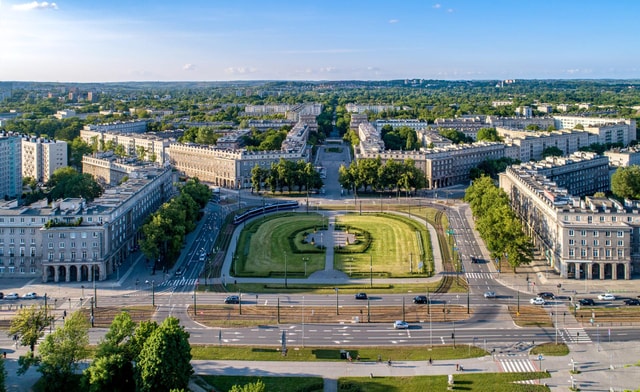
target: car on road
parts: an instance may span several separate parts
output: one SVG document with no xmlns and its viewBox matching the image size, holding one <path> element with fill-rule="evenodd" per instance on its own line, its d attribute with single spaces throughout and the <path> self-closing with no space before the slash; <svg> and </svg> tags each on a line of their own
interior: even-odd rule
<svg viewBox="0 0 640 392">
<path fill-rule="evenodd" d="M 4 293 L 2 292 L 0 292 L 0 299 L 3 299 L 4 297 Z"/>
<path fill-rule="evenodd" d="M 606 293 L 598 295 L 598 299 L 601 300 L 614 300 L 616 299 L 615 295 L 614 295 L 610 293 Z"/>
<path fill-rule="evenodd" d="M 19 298 L 19 295 L 17 293 L 11 292 L 13 293 L 9 293 L 4 296 L 4 299 L 14 300 Z"/>
<path fill-rule="evenodd" d="M 640 306 L 640 300 L 638 299 L 633 298 L 631 299 L 626 299 L 623 301 L 626 305 L 631 306 Z"/>
<path fill-rule="evenodd" d="M 429 300 L 428 300 L 427 296 L 423 295 L 418 295 L 413 298 L 413 303 L 416 304 L 427 304 Z"/>
<path fill-rule="evenodd" d="M 22 295 L 23 300 L 24 299 L 35 299 L 37 298 L 37 294 L 34 292 L 29 292 Z"/>
<path fill-rule="evenodd" d="M 484 293 L 484 297 L 487 298 L 494 298 L 496 297 L 496 293 L 493 291 L 488 291 Z"/>
<path fill-rule="evenodd" d="M 230 295 L 232 296 L 227 296 L 224 301 L 225 304 L 239 304 L 240 302 L 239 296 L 235 295 Z"/>
<path fill-rule="evenodd" d="M 200 253 L 199 261 L 205 261 L 206 258 L 206 254 L 202 253 L 201 255 Z"/>
<path fill-rule="evenodd" d="M 555 299 L 555 295 L 553 293 L 549 292 L 542 292 L 538 294 L 538 297 L 542 298 L 546 300 L 551 300 Z"/>
<path fill-rule="evenodd" d="M 530 303 L 534 305 L 545 305 L 546 301 L 541 297 L 538 297 L 530 299 Z"/>
<path fill-rule="evenodd" d="M 363 292 L 358 292 L 360 293 L 355 294 L 355 299 L 360 300 L 364 300 L 368 299 L 368 298 L 367 294 Z"/>
<path fill-rule="evenodd" d="M 409 328 L 409 324 L 407 322 L 400 320 L 398 320 L 394 322 L 394 329 L 407 329 Z"/>
<path fill-rule="evenodd" d="M 595 302 L 593 299 L 589 298 L 584 298 L 579 300 L 579 304 L 583 306 L 595 306 Z"/>
</svg>

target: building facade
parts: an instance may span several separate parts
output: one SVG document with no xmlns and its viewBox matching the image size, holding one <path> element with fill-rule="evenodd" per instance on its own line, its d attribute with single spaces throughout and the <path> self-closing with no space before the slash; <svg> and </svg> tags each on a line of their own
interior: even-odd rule
<svg viewBox="0 0 640 392">
<path fill-rule="evenodd" d="M 22 156 L 22 176 L 34 178 L 37 182 L 46 183 L 51 177 L 55 170 L 68 166 L 68 146 L 66 142 L 41 138 L 25 136 L 22 140 L 21 150 Z"/>
<path fill-rule="evenodd" d="M 131 179 L 118 187 L 107 190 L 101 197 L 91 202 L 72 198 L 48 203 L 46 199 L 27 206 L 21 206 L 15 201 L 0 205 L 0 277 L 12 278 L 41 277 L 44 282 L 52 281 L 57 282 L 104 280 L 109 274 L 114 273 L 137 244 L 140 235 L 139 231 L 146 217 L 174 194 L 172 170 L 155 168 L 131 173 Z"/>
<path fill-rule="evenodd" d="M 20 136 L 6 133 L 0 133 L 0 197 L 9 198 L 19 197 L 22 193 L 22 164 L 21 143 L 22 141 Z"/>
<path fill-rule="evenodd" d="M 640 268 L 640 202 L 628 201 L 623 204 L 611 199 L 589 196 L 581 197 L 570 193 L 567 189 L 576 189 L 577 194 L 588 194 L 598 187 L 587 188 L 584 184 L 592 182 L 592 174 L 606 172 L 604 157 L 592 156 L 568 156 L 562 165 L 560 161 L 549 167 L 536 168 L 529 165 L 518 165 L 510 167 L 499 176 L 500 186 L 510 197 L 512 207 L 522 220 L 526 230 L 545 257 L 549 265 L 564 278 L 585 279 L 630 279 L 632 273 Z M 566 188 L 560 187 L 556 183 L 564 183 Z M 602 185 L 603 180 L 595 180 Z"/>
</svg>

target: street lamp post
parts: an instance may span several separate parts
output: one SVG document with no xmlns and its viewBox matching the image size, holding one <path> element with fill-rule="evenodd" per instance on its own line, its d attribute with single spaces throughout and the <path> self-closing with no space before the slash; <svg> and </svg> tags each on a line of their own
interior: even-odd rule
<svg viewBox="0 0 640 392">
<path fill-rule="evenodd" d="M 307 263 L 309 260 L 309 258 L 307 257 L 303 257 L 302 259 L 304 263 L 304 275 L 306 279 L 307 276 Z"/>
<path fill-rule="evenodd" d="M 336 293 L 336 315 L 339 315 L 339 288 L 334 288 L 334 289 Z"/>
<path fill-rule="evenodd" d="M 304 295 L 302 298 L 302 347 L 304 347 Z"/>
<path fill-rule="evenodd" d="M 287 256 L 285 251 L 284 254 L 284 259 L 285 263 L 284 276 L 285 288 L 288 288 L 287 273 Z"/>
<path fill-rule="evenodd" d="M 374 287 L 373 286 L 373 282 L 372 265 L 372 254 L 370 254 L 370 288 Z"/>
</svg>

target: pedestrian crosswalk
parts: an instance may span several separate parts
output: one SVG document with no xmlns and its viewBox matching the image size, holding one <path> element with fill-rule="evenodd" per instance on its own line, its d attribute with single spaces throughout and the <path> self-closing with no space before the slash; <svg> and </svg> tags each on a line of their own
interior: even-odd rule
<svg viewBox="0 0 640 392">
<path fill-rule="evenodd" d="M 195 279 L 173 279 L 167 280 L 155 286 L 158 287 L 176 287 L 191 286 L 195 285 L 198 280 L 198 279 L 193 278 Z"/>
<path fill-rule="evenodd" d="M 577 328 L 565 328 L 560 331 L 563 342 L 569 344 L 592 343 L 591 339 L 584 329 L 579 327 Z"/>
<path fill-rule="evenodd" d="M 538 370 L 534 365 L 531 360 L 527 357 L 509 357 L 505 358 L 497 358 L 499 365 L 503 372 L 512 373 L 537 372 Z"/>
<path fill-rule="evenodd" d="M 494 278 L 494 274 L 490 273 L 465 273 L 465 277 L 467 278 L 476 279 L 481 279 L 483 280 L 492 279 Z"/>
</svg>

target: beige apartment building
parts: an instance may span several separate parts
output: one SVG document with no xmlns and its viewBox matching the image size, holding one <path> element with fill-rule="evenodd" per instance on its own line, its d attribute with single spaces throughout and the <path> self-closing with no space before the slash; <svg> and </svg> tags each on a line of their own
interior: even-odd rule
<svg viewBox="0 0 640 392">
<path fill-rule="evenodd" d="M 66 142 L 35 137 L 27 137 L 22 137 L 21 153 L 22 151 L 22 176 L 34 178 L 37 182 L 46 183 L 57 169 L 68 166 L 68 147 Z"/>
<path fill-rule="evenodd" d="M 596 192 L 604 187 L 608 165 L 606 157 L 585 155 L 576 155 L 537 166 L 531 164 L 511 166 L 499 176 L 500 187 L 509 195 L 512 207 L 522 220 L 527 231 L 537 248 L 541 250 L 549 265 L 564 278 L 583 279 L 629 279 L 640 267 L 640 201 L 627 201 L 623 204 L 612 199 L 585 196 Z M 574 195 L 568 189 L 574 190 Z"/>
</svg>

